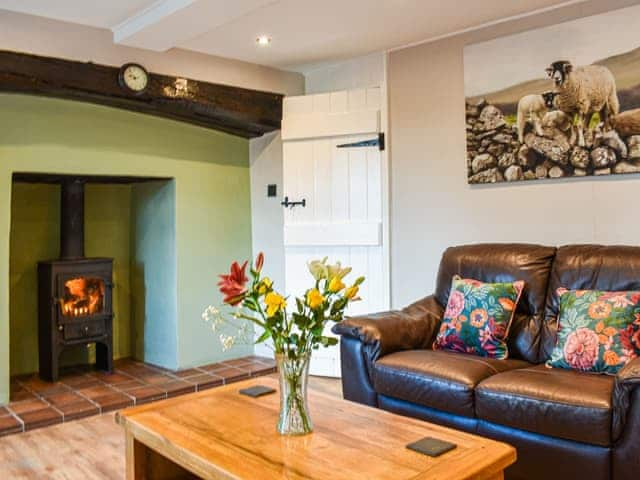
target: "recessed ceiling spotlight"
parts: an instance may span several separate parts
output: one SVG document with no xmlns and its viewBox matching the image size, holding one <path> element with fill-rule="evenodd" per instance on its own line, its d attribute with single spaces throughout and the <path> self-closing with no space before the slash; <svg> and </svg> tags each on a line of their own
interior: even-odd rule
<svg viewBox="0 0 640 480">
<path fill-rule="evenodd" d="M 272 38 L 266 35 L 261 35 L 256 38 L 256 43 L 260 46 L 269 46 L 271 42 Z"/>
</svg>

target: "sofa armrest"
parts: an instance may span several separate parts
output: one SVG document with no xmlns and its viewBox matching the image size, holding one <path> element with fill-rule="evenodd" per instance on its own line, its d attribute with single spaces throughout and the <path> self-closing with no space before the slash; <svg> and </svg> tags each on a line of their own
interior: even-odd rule
<svg viewBox="0 0 640 480">
<path fill-rule="evenodd" d="M 620 370 L 616 376 L 613 394 L 613 433 L 614 439 L 618 439 L 624 431 L 628 415 L 631 407 L 633 391 L 640 386 L 640 356 L 631 361 Z"/>
<path fill-rule="evenodd" d="M 340 343 L 341 355 L 343 394 L 345 399 L 372 406 L 378 406 L 377 394 L 373 386 L 373 365 L 379 357 L 401 350 L 430 348 L 439 328 L 444 311 L 443 307 L 436 301 L 434 296 L 429 296 L 402 310 L 348 318 L 333 327 L 333 332 L 343 337 Z"/>
<path fill-rule="evenodd" d="M 438 331 L 443 315 L 444 310 L 433 295 L 425 298 L 401 310 L 347 318 L 333 327 L 333 332 L 337 334 L 358 340 L 369 347 L 370 361 L 374 361 L 379 357 L 401 350 L 420 349 L 430 348 Z"/>
<path fill-rule="evenodd" d="M 618 373 L 616 377 L 616 383 L 620 383 L 632 387 L 640 385 L 640 357 L 637 357 L 625 365 Z"/>
</svg>

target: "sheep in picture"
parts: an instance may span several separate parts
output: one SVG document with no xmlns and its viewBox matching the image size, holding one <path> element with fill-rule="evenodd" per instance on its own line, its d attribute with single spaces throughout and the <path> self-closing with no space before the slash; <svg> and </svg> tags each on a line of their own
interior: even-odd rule
<svg viewBox="0 0 640 480">
<path fill-rule="evenodd" d="M 621 113 L 610 118 L 610 123 L 613 129 L 615 129 L 621 137 L 628 137 L 636 135 L 640 135 L 640 108 L 621 112 Z"/>
<path fill-rule="evenodd" d="M 541 126 L 541 121 L 543 117 L 553 105 L 556 93 L 548 91 L 541 94 L 532 94 L 524 96 L 519 100 L 517 108 L 517 126 L 519 143 L 523 143 L 524 139 L 524 132 L 527 122 L 532 124 L 537 135 L 542 136 L 543 134 Z"/>
<path fill-rule="evenodd" d="M 555 102 L 556 96 L 557 98 L 558 93 L 554 91 L 546 91 L 541 94 L 545 102 L 546 107 L 550 110 L 552 110 L 556 109 Z"/>
<path fill-rule="evenodd" d="M 566 136 L 570 145 L 574 145 L 576 141 L 576 132 L 573 124 L 573 120 L 570 116 L 559 110 L 552 110 L 545 114 L 541 122 L 543 129 L 553 129 L 558 130 Z"/>
<path fill-rule="evenodd" d="M 610 70 L 604 66 L 596 65 L 589 65 L 576 68 L 568 61 L 555 61 L 546 70 L 547 74 L 554 82 L 556 89 L 555 107 L 572 117 L 576 115 L 576 126 L 579 146 L 585 147 L 585 123 L 589 124 L 594 113 L 599 113 L 601 121 L 606 129 L 610 128 L 610 116 L 619 114 L 619 102 L 615 80 Z"/>
</svg>

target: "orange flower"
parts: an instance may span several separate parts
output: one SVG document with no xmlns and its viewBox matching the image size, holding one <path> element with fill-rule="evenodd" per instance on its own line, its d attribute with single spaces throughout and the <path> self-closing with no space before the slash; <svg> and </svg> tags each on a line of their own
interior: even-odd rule
<svg viewBox="0 0 640 480">
<path fill-rule="evenodd" d="M 462 325 L 462 317 L 458 317 L 451 320 L 451 325 L 458 333 L 461 331 Z"/>
<path fill-rule="evenodd" d="M 511 299 L 503 297 L 498 300 L 501 305 L 505 310 L 512 311 L 514 310 L 515 306 L 514 302 Z"/>
<path fill-rule="evenodd" d="M 604 360 L 607 366 L 614 366 L 619 364 L 620 363 L 620 359 L 617 353 L 611 350 L 608 350 L 604 352 Z"/>
<path fill-rule="evenodd" d="M 606 302 L 602 301 L 598 301 L 591 304 L 589 308 L 589 317 L 596 319 L 601 319 L 606 318 L 610 315 L 612 308 L 610 304 Z"/>
<path fill-rule="evenodd" d="M 603 334 L 609 337 L 612 337 L 618 334 L 618 330 L 616 328 L 609 326 L 610 327 L 605 328 L 603 332 Z"/>
<path fill-rule="evenodd" d="M 486 310 L 481 308 L 477 308 L 471 312 L 470 317 L 470 321 L 471 325 L 477 328 L 480 328 L 484 326 L 488 319 L 488 314 Z"/>
<path fill-rule="evenodd" d="M 604 329 L 604 322 L 601 321 L 597 323 L 595 327 L 595 331 L 598 333 L 601 333 Z"/>
</svg>

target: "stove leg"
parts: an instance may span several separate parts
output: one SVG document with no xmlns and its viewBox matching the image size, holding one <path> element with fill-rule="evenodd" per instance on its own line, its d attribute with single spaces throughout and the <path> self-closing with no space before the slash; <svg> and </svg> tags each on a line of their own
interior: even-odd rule
<svg viewBox="0 0 640 480">
<path fill-rule="evenodd" d="M 114 372 L 113 371 L 113 361 L 112 342 L 112 338 L 110 337 L 103 342 L 96 342 L 96 369 L 110 373 Z"/>
<path fill-rule="evenodd" d="M 42 380 L 50 382 L 57 382 L 59 375 L 59 359 L 60 351 L 54 347 L 52 354 L 46 358 L 46 361 L 42 361 L 42 353 L 40 353 L 41 357 L 39 368 L 39 375 Z"/>
</svg>

